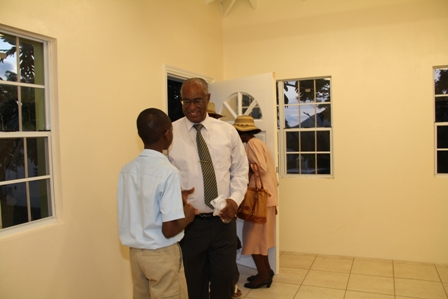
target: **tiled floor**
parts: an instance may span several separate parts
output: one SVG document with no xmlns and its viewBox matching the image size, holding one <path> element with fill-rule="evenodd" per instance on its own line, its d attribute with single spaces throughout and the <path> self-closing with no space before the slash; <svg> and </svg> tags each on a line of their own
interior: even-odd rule
<svg viewBox="0 0 448 299">
<path fill-rule="evenodd" d="M 280 254 L 280 273 L 274 276 L 274 280 L 270 288 L 250 289 L 243 288 L 247 277 L 256 273 L 256 270 L 239 265 L 240 273 L 240 279 L 238 285 L 242 292 L 241 299 L 382 299 L 406 299 L 413 298 L 436 299 L 448 299 L 448 265 L 439 265 L 398 261 L 329 256 L 284 252 Z"/>
</svg>

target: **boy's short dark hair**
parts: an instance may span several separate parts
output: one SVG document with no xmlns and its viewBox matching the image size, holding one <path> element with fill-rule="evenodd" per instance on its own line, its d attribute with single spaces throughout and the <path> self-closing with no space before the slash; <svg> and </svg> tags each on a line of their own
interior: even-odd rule
<svg viewBox="0 0 448 299">
<path fill-rule="evenodd" d="M 166 131 L 171 128 L 171 121 L 164 111 L 154 108 L 149 108 L 142 111 L 139 115 L 137 119 L 137 126 L 138 134 L 142 140 L 144 144 L 153 144 L 157 142 L 163 135 Z"/>
</svg>

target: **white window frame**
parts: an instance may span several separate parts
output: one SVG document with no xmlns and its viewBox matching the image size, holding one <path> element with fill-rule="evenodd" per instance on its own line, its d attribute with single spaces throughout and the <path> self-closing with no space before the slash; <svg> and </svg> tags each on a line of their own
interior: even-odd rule
<svg viewBox="0 0 448 299">
<path fill-rule="evenodd" d="M 20 87 L 31 87 L 44 88 L 45 100 L 45 131 L 26 131 L 6 132 L 0 131 L 0 138 L 10 138 L 43 137 L 47 138 L 48 168 L 48 175 L 0 182 L 1 185 L 31 181 L 38 179 L 49 179 L 49 195 L 51 215 L 45 218 L 29 221 L 25 223 L 5 228 L 0 228 L 0 238 L 2 238 L 24 232 L 26 232 L 50 225 L 58 222 L 58 216 L 61 212 L 57 210 L 56 198 L 60 198 L 60 184 L 55 173 L 60 173 L 60 159 L 56 125 L 57 98 L 56 65 L 56 39 L 46 36 L 22 30 L 5 25 L 0 24 L 0 31 L 13 36 L 43 43 L 44 73 L 44 85 L 23 83 L 18 80 L 17 82 L 1 81 L 2 84 Z M 19 64 L 17 67 L 19 72 Z"/>
<path fill-rule="evenodd" d="M 297 78 L 277 80 L 276 85 L 277 85 L 278 99 L 278 115 L 279 121 L 277 134 L 278 142 L 278 146 L 279 176 L 283 178 L 319 178 L 330 179 L 334 178 L 333 132 L 333 114 L 331 117 L 332 120 L 331 127 L 301 128 L 294 129 L 290 128 L 284 128 L 285 118 L 284 112 L 285 110 L 285 105 L 283 99 L 284 92 L 283 87 L 283 82 L 292 81 L 317 80 L 320 79 L 328 79 L 332 82 L 332 76 L 320 76 L 318 77 Z M 330 174 L 297 174 L 287 173 L 286 132 L 300 132 L 303 131 L 329 131 L 330 137 L 330 151 L 324 153 L 330 154 L 330 166 L 331 170 Z M 330 99 L 329 105 L 333 106 L 332 87 L 330 82 Z M 315 152 L 310 152 L 311 155 L 317 152 L 317 147 Z"/>
</svg>

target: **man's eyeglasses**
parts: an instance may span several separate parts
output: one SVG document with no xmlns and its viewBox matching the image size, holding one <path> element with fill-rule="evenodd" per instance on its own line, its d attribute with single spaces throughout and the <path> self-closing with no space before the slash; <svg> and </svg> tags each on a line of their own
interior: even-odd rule
<svg viewBox="0 0 448 299">
<path fill-rule="evenodd" d="M 200 99 L 188 100 L 181 100 L 182 105 L 185 106 L 190 106 L 192 102 L 195 106 L 202 106 L 200 105 L 204 104 L 204 100 L 199 98 Z"/>
</svg>

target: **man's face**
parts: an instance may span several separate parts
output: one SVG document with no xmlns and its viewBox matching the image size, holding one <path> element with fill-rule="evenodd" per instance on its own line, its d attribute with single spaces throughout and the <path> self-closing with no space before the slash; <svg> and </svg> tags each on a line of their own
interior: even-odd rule
<svg viewBox="0 0 448 299">
<path fill-rule="evenodd" d="M 182 87 L 182 95 L 181 93 L 182 101 L 182 110 L 187 119 L 194 123 L 199 123 L 203 121 L 206 117 L 207 113 L 207 106 L 210 98 L 210 94 L 205 94 L 200 86 L 196 84 L 189 84 Z"/>
</svg>

